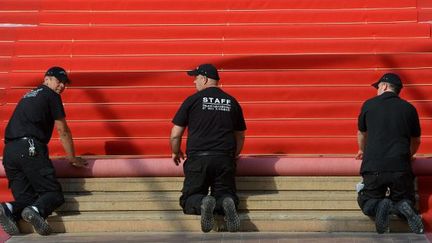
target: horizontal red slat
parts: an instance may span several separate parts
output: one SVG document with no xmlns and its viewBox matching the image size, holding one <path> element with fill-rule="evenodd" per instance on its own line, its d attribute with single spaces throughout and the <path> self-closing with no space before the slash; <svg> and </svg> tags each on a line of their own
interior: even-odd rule
<svg viewBox="0 0 432 243">
<path fill-rule="evenodd" d="M 159 39 L 220 39 L 259 38 L 263 39 L 286 38 L 367 38 L 402 37 L 419 37 L 430 38 L 430 28 L 429 24 L 408 23 L 396 24 L 347 24 L 342 25 L 338 24 L 330 25 L 271 25 L 243 26 L 162 26 L 118 27 L 114 27 L 82 26 L 78 27 L 70 26 L 44 26 L 12 28 L 0 28 L 1 33 L 0 40 L 14 40 L 14 36 L 17 40 L 98 40 L 116 40 Z"/>
<path fill-rule="evenodd" d="M 144 2 L 139 0 L 118 1 L 114 0 L 96 1 L 88 1 L 64 0 L 60 2 L 53 0 L 46 0 L 42 1 L 32 0 L 22 0 L 18 1 L 10 0 L 3 0 L 0 10 L 29 10 L 34 9 L 57 10 L 193 10 L 250 9 L 275 9 L 279 8 L 298 9 L 317 8 L 328 9 L 332 8 L 336 9 L 343 8 L 386 8 L 409 7 L 415 6 L 415 0 L 401 0 L 395 1 L 377 0 L 373 1 L 369 0 L 349 1 L 327 0 L 288 1 L 282 0 L 261 1 L 239 0 L 214 0 L 210 1 L 190 0 L 148 0 Z"/>
<path fill-rule="evenodd" d="M 432 59 L 432 54 L 381 54 L 377 55 L 371 54 L 364 54 L 360 55 L 352 54 L 328 54 L 316 55 L 312 54 L 303 56 L 293 55 L 225 55 L 189 56 L 185 55 L 173 56 L 156 56 L 134 57 L 86 57 L 64 58 L 12 58 L 12 70 L 16 71 L 21 70 L 32 70 L 45 69 L 51 66 L 56 65 L 68 67 L 71 69 L 107 71 L 116 71 L 173 70 L 188 70 L 200 63 L 213 63 L 221 69 L 274 69 L 278 70 L 285 69 L 307 69 L 311 70 L 320 69 L 364 69 L 387 68 L 407 68 L 432 67 L 430 60 Z"/>
<path fill-rule="evenodd" d="M 224 25 L 228 23 L 232 24 L 253 23 L 317 23 L 356 23 L 411 22 L 417 22 L 417 9 L 393 10 L 366 10 L 362 9 L 354 10 L 313 10 L 295 11 L 287 9 L 288 10 L 248 11 L 191 11 L 187 12 L 183 11 L 177 12 L 101 12 L 41 12 L 37 13 L 9 12 L 1 13 L 0 20 L 1 23 L 34 23 L 38 20 L 40 24 L 45 25 L 69 24 L 76 25 L 86 25 L 90 24 L 95 25 L 133 25 L 188 24 L 195 24 L 199 25 L 206 24 L 213 24 Z"/>
<path fill-rule="evenodd" d="M 323 86 L 319 87 L 312 86 L 300 87 L 283 86 L 277 87 L 261 86 L 263 87 L 225 87 L 222 89 L 243 102 L 260 101 L 328 101 L 363 101 L 376 95 L 376 89 L 370 86 L 354 87 Z M 113 89 L 114 88 L 101 88 L 81 89 L 69 88 L 62 94 L 64 103 L 120 103 L 167 102 L 182 102 L 188 96 L 196 92 L 195 87 L 181 87 L 173 88 L 169 87 L 139 88 L 138 87 Z M 432 86 L 408 86 L 403 89 L 402 98 L 410 100 L 432 100 Z M 7 93 L 7 102 L 12 103 L 17 102 L 29 89 L 9 89 Z M 3 90 L 3 96 L 6 91 Z"/>
<path fill-rule="evenodd" d="M 326 86 L 331 85 L 341 86 L 346 85 L 363 85 L 367 86 L 379 79 L 384 73 L 392 70 L 295 70 L 273 71 L 234 71 L 225 69 L 220 71 L 221 85 L 309 85 L 322 85 Z M 108 70 L 105 72 L 85 72 L 81 69 L 73 69 L 70 74 L 72 81 L 71 87 L 86 86 L 156 86 L 160 87 L 167 86 L 193 86 L 193 78 L 188 76 L 185 71 L 147 72 L 129 72 L 125 71 L 117 72 L 111 72 Z M 44 69 L 36 71 L 18 72 L 10 73 L 10 79 L 13 80 L 13 87 L 20 87 L 24 86 L 29 87 L 37 86 L 42 82 L 43 76 L 48 66 Z M 403 69 L 394 71 L 402 77 L 404 84 L 408 85 L 413 84 L 431 84 L 432 69 Z M 6 79 L 6 74 L 0 73 L 0 84 L 3 84 Z M 188 69 L 194 69 L 193 64 Z M 65 66 L 66 70 L 71 67 Z M 122 80 L 128 80 L 124 83 Z"/>
<path fill-rule="evenodd" d="M 432 40 L 428 39 L 410 40 L 404 39 L 382 40 L 306 40 L 288 39 L 286 40 L 249 41 L 241 40 L 236 41 L 218 40 L 205 40 L 187 41 L 182 40 L 174 41 L 135 41 L 113 42 L 109 41 L 91 42 L 77 42 L 73 41 L 67 42 L 18 42 L 14 45 L 11 43 L 0 43 L 0 51 L 3 47 L 5 55 L 12 55 L 14 46 L 16 56 L 30 56 L 39 55 L 52 56 L 52 55 L 69 57 L 70 56 L 98 56 L 102 55 L 119 56 L 126 56 L 180 54 L 194 55 L 211 54 L 278 54 L 295 53 L 300 55 L 310 53 L 314 54 L 321 53 L 384 53 L 391 52 L 395 53 L 410 52 L 432 52 Z"/>
<path fill-rule="evenodd" d="M 358 149 L 357 140 L 355 136 L 351 137 L 341 137 L 337 138 L 309 137 L 311 138 L 297 137 L 284 138 L 278 137 L 265 137 L 261 138 L 255 137 L 247 137 L 242 154 L 271 154 L 275 155 L 288 154 L 355 154 Z M 80 140 L 75 140 L 77 154 L 82 155 L 143 155 L 168 156 L 171 154 L 168 144 L 168 135 L 166 138 L 152 139 L 133 139 L 129 138 L 121 139 L 102 139 Z M 51 156 L 64 155 L 62 147 L 58 139 L 50 142 L 50 150 Z M 431 153 L 432 141 L 431 137 L 422 138 L 422 145 L 418 153 Z M 4 144 L 1 144 L 0 149 L 3 149 Z"/>
<path fill-rule="evenodd" d="M 356 118 L 363 102 L 271 102 L 263 102 L 259 103 L 242 103 L 245 117 L 249 119 L 264 118 Z M 65 107 L 68 119 L 75 120 L 102 120 L 135 119 L 172 119 L 181 103 L 174 104 L 154 103 L 140 104 L 134 103 L 132 104 L 66 104 Z M 412 102 L 416 107 L 421 117 L 432 117 L 431 108 L 431 101 L 426 102 Z M 3 113 L 0 118 L 5 120 L 9 118 L 16 104 L 7 104 Z"/>
</svg>

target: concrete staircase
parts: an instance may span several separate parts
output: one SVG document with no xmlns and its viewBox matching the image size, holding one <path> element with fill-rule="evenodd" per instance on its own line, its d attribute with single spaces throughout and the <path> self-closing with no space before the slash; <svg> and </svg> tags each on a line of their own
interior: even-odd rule
<svg viewBox="0 0 432 243">
<path fill-rule="evenodd" d="M 61 180 L 66 196 L 66 202 L 49 221 L 55 232 L 81 233 L 86 232 L 137 232 L 154 231 L 173 232 L 200 231 L 200 225 L 199 216 L 187 215 L 183 214 L 178 204 L 183 178 L 179 177 L 146 177 L 142 178 L 78 178 Z M 375 227 L 373 221 L 362 214 L 358 208 L 354 186 L 360 179 L 359 177 L 328 177 L 271 176 L 267 177 L 238 177 L 237 180 L 240 199 L 241 231 L 288 232 L 375 232 Z M 391 223 L 391 232 L 409 232 L 407 225 L 394 217 Z M 219 216 L 214 230 L 224 231 L 223 219 Z M 27 223 L 21 222 L 20 226 L 23 232 L 32 232 L 32 228 Z"/>
</svg>

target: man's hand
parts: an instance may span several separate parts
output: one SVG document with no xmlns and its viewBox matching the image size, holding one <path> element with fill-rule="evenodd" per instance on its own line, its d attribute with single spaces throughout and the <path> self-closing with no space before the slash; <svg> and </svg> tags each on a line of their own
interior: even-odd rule
<svg viewBox="0 0 432 243">
<path fill-rule="evenodd" d="M 73 166 L 77 168 L 81 168 L 83 167 L 87 168 L 88 164 L 88 162 L 84 159 L 80 157 L 70 157 L 72 158 L 67 158 L 70 164 Z"/>
<path fill-rule="evenodd" d="M 363 158 L 363 153 L 365 153 L 361 150 L 359 150 L 355 158 L 357 160 L 362 160 Z"/>
<path fill-rule="evenodd" d="M 182 151 L 177 152 L 179 153 L 172 153 L 172 158 L 174 162 L 177 166 L 181 163 L 182 160 L 184 160 L 184 155 Z"/>
</svg>

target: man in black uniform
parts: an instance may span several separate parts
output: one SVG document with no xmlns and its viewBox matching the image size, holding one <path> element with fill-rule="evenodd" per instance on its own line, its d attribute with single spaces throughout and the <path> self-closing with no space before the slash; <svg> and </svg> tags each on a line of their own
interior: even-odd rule
<svg viewBox="0 0 432 243">
<path fill-rule="evenodd" d="M 214 227 L 214 213 L 225 214 L 227 229 L 231 232 L 239 231 L 240 220 L 236 210 L 239 200 L 236 194 L 235 174 L 236 166 L 236 159 L 239 155 L 243 146 L 246 127 L 241 107 L 235 98 L 222 91 L 218 86 L 219 77 L 217 69 L 212 64 L 204 64 L 187 73 L 195 78 L 194 82 L 198 92 L 188 97 L 183 103 L 177 112 L 173 120 L 174 125 L 172 129 L 170 141 L 172 152 L 172 157 L 175 164 L 179 165 L 184 157 L 181 147 L 181 141 L 185 128 L 188 127 L 187 158 L 183 166 L 185 177 L 180 204 L 185 214 L 201 215 L 201 228 L 203 232 L 209 232 Z M 208 195 L 209 186 L 212 192 Z"/>
<path fill-rule="evenodd" d="M 420 217 L 414 210 L 415 200 L 414 177 L 411 166 L 411 162 L 419 147 L 421 131 L 417 112 L 414 106 L 399 97 L 399 93 L 403 86 L 398 74 L 387 73 L 377 82 L 371 85 L 378 89 L 377 96 L 366 101 L 363 105 L 358 120 L 358 139 L 359 149 L 356 159 L 363 159 L 360 172 L 363 178 L 364 187 L 359 190 L 358 202 L 364 214 L 370 216 L 375 216 L 376 229 L 379 234 L 388 231 L 389 223 L 389 214 L 393 211 L 407 220 L 412 231 L 416 233 L 423 233 L 423 225 Z"/>
<path fill-rule="evenodd" d="M 70 130 L 66 122 L 64 109 L 60 94 L 64 91 L 66 85 L 70 82 L 64 69 L 59 67 L 52 67 L 45 74 L 43 84 L 25 94 L 16 107 L 5 131 L 5 145 L 3 155 L 3 164 L 15 202 L 1 203 L 0 212 L 0 223 L 5 231 L 11 235 L 20 234 L 16 223 L 21 217 L 33 225 L 37 233 L 44 235 L 50 234 L 51 230 L 45 219 L 58 207 L 65 202 L 60 185 L 55 176 L 54 168 L 49 157 L 47 145 L 51 138 L 53 129 L 55 124 L 62 144 L 66 153 L 66 158 L 73 167 L 85 167 L 87 163 L 84 159 L 75 156 L 73 142 Z"/>
</svg>

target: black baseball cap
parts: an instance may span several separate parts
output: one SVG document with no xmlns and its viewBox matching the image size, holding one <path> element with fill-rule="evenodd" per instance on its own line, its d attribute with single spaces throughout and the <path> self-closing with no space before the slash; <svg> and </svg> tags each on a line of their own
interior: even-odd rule
<svg viewBox="0 0 432 243">
<path fill-rule="evenodd" d="M 55 66 L 50 68 L 46 71 L 45 76 L 53 76 L 59 80 L 60 82 L 65 83 L 67 84 L 71 82 L 67 75 L 67 73 L 64 69 L 60 67 Z"/>
<path fill-rule="evenodd" d="M 215 80 L 220 80 L 216 67 L 211 64 L 202 64 L 195 69 L 187 72 L 188 75 L 191 76 L 195 76 L 202 75 Z"/>
<path fill-rule="evenodd" d="M 401 89 L 403 86 L 402 82 L 400 78 L 397 74 L 393 73 L 386 73 L 376 82 L 371 85 L 377 89 L 378 89 L 378 87 L 379 83 L 384 82 L 392 84 Z"/>
</svg>

